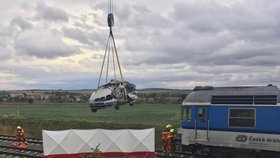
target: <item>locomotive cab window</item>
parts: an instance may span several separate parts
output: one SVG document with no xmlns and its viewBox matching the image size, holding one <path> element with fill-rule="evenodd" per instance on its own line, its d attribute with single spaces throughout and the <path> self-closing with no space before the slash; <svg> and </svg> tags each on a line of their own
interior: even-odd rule
<svg viewBox="0 0 280 158">
<path fill-rule="evenodd" d="M 192 117 L 192 109 L 190 108 L 182 108 L 181 113 L 181 120 L 184 121 L 191 121 Z"/>
<path fill-rule="evenodd" d="M 255 126 L 255 109 L 229 109 L 229 127 L 237 127 L 254 128 Z"/>
</svg>

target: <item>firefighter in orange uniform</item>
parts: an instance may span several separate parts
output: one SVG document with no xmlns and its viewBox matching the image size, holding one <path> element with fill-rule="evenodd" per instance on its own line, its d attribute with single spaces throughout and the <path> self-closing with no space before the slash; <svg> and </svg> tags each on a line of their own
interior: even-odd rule
<svg viewBox="0 0 280 158">
<path fill-rule="evenodd" d="M 167 144 L 168 144 L 167 140 L 169 133 L 168 129 L 166 127 L 164 130 L 163 128 L 162 137 L 162 147 L 164 152 L 167 152 Z"/>
<path fill-rule="evenodd" d="M 171 128 L 170 133 L 168 137 L 168 151 L 167 149 L 169 156 L 174 156 L 175 149 L 175 145 L 176 141 L 175 143 L 176 139 L 175 141 L 176 137 L 175 131 L 176 130 L 172 129 Z"/>
<path fill-rule="evenodd" d="M 18 126 L 17 127 L 16 136 L 16 140 L 19 142 L 23 143 L 27 145 L 28 144 L 27 141 L 25 134 L 25 133 L 22 127 Z"/>
<path fill-rule="evenodd" d="M 168 148 L 168 139 L 170 132 L 170 128 L 171 130 L 172 126 L 173 125 L 169 124 L 167 125 L 166 126 L 164 130 L 163 128 L 162 137 L 162 147 L 164 152 L 166 153 Z"/>
</svg>

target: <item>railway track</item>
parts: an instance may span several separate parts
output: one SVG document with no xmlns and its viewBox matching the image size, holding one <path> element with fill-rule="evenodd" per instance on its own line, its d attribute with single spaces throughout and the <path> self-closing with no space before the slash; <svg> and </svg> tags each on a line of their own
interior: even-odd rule
<svg viewBox="0 0 280 158">
<path fill-rule="evenodd" d="M 175 152 L 173 156 L 170 156 L 162 151 L 162 150 L 157 149 L 155 150 L 156 154 L 156 157 L 159 158 L 172 158 L 170 157 L 175 158 L 195 158 L 191 155 L 193 154 L 189 152 L 181 153 L 183 152 Z"/>
<path fill-rule="evenodd" d="M 16 138 L 14 136 L 0 135 L 0 158 L 42 158 L 43 156 L 43 143 L 41 139 L 33 138 L 27 138 L 27 140 L 29 144 L 28 148 L 24 149 L 17 148 L 11 145 L 14 140 L 15 142 Z"/>
<path fill-rule="evenodd" d="M 31 144 L 34 145 L 42 145 L 43 144 L 42 139 L 34 138 L 27 138 L 27 140 L 30 146 Z M 0 136 L 0 140 L 5 141 L 15 141 L 16 140 L 15 136 L 1 135 Z"/>
<path fill-rule="evenodd" d="M 11 142 L 15 141 L 16 139 L 14 136 L 0 135 L 0 158 L 42 158 L 43 156 L 43 150 L 42 148 L 43 144 L 42 139 L 34 138 L 27 138 L 29 145 L 29 147 L 25 149 L 21 149 L 17 148 L 11 146 Z M 174 152 L 176 153 L 172 156 L 170 156 L 165 153 L 161 150 L 160 149 L 156 149 L 156 157 L 159 158 L 194 158 L 191 153 L 184 152 L 186 153 L 178 152 Z"/>
<path fill-rule="evenodd" d="M 42 150 L 28 149 L 22 149 L 9 146 L 4 146 L 0 145 L 0 157 L 3 158 L 42 158 L 43 156 L 43 152 Z"/>
</svg>

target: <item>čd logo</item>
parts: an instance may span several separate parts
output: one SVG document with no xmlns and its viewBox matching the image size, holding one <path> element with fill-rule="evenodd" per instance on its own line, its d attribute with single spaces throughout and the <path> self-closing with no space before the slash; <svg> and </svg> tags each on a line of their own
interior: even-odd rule
<svg viewBox="0 0 280 158">
<path fill-rule="evenodd" d="M 236 141 L 241 142 L 246 142 L 247 140 L 247 136 L 245 135 L 239 135 L 236 137 Z"/>
</svg>

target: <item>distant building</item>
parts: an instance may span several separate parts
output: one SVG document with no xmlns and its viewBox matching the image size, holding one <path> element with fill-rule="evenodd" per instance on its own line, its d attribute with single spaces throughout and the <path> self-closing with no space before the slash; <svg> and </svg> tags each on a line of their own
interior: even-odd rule
<svg viewBox="0 0 280 158">
<path fill-rule="evenodd" d="M 25 98 L 25 95 L 20 91 L 14 91 L 10 93 L 10 98 Z"/>
</svg>

